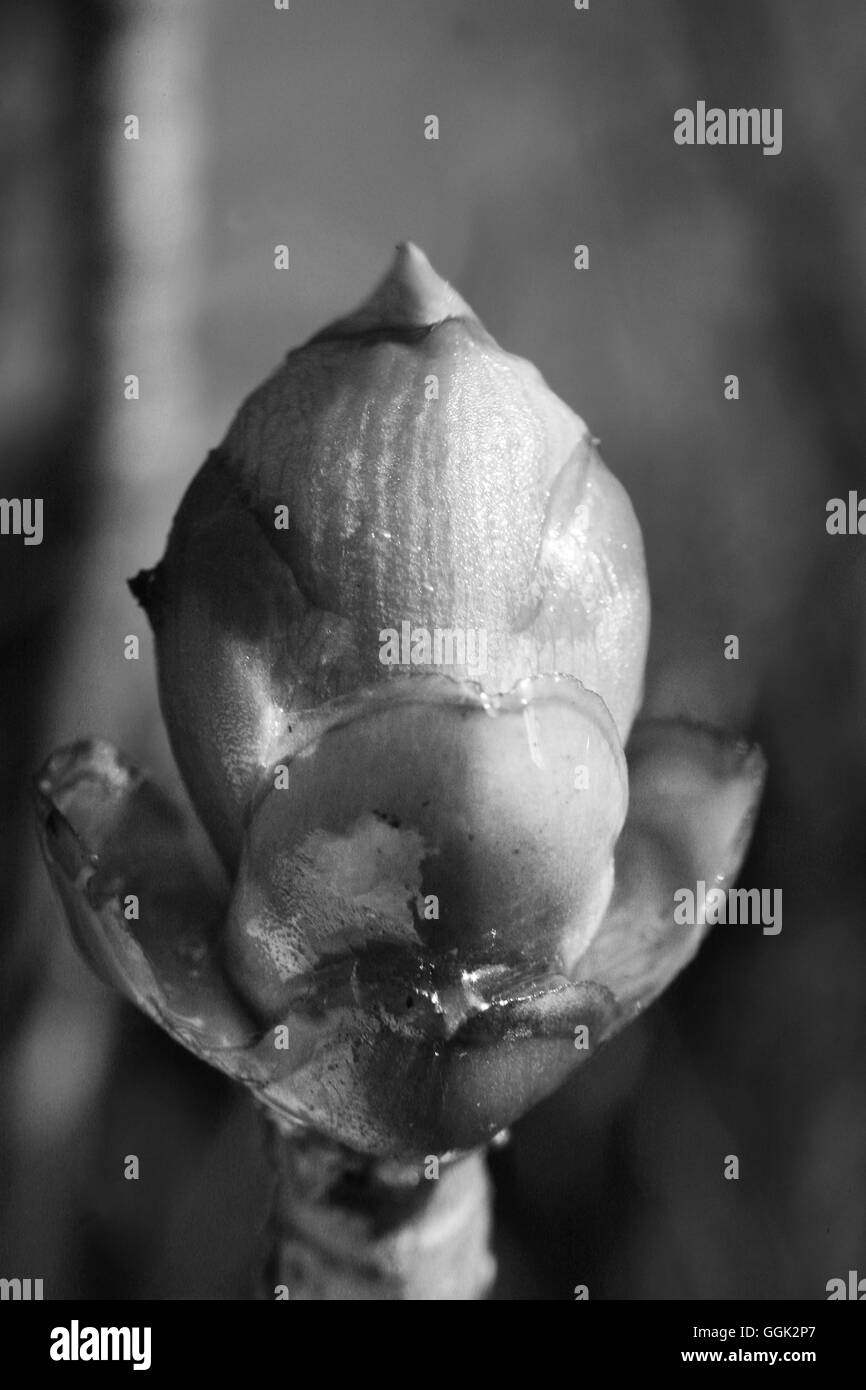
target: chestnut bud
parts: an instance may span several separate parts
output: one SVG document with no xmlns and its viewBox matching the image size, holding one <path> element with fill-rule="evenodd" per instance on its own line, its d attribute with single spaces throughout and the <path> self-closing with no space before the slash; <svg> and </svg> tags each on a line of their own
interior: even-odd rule
<svg viewBox="0 0 866 1390">
<path fill-rule="evenodd" d="M 659 992 L 696 951 L 704 928 L 684 930 L 673 919 L 673 894 L 682 883 L 731 877 L 743 854 L 762 781 L 761 755 L 719 734 L 674 721 L 639 725 L 624 752 L 641 696 L 650 611 L 641 537 L 628 497 L 603 463 L 589 430 L 526 362 L 503 351 L 415 247 L 402 246 L 386 279 L 359 310 L 316 335 L 250 397 L 183 497 L 162 562 L 132 582 L 154 625 L 162 706 L 181 773 L 228 871 L 225 884 L 203 883 L 174 807 L 107 744 L 78 744 L 50 758 L 38 781 L 43 848 L 80 944 L 96 967 L 188 1047 L 246 1083 L 276 1116 L 367 1154 L 404 1159 L 476 1148 L 519 1116 Z"/>
</svg>

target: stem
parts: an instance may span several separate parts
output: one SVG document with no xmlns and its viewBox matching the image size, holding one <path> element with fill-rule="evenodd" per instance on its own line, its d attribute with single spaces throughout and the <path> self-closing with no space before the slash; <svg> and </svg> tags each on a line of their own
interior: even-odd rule
<svg viewBox="0 0 866 1390">
<path fill-rule="evenodd" d="M 484 1298 L 493 1280 L 496 1267 L 488 1246 L 491 1225 L 490 1186 L 484 1154 L 481 1150 L 450 1164 L 442 1163 L 439 1177 L 424 1177 L 435 1165 L 428 1160 L 415 1166 L 372 1159 L 311 1132 L 273 1125 L 277 1179 L 273 1260 L 269 1269 L 267 1297 L 274 1298 L 278 1287 L 284 1285 L 291 1300 L 471 1300 Z"/>
</svg>

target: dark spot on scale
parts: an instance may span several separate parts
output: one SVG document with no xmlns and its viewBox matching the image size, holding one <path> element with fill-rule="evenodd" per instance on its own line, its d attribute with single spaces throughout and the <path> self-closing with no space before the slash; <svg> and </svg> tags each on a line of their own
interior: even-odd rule
<svg viewBox="0 0 866 1390">
<path fill-rule="evenodd" d="M 406 1008 L 412 1008 L 414 1005 L 414 1001 L 412 995 L 407 996 L 406 1003 Z"/>
<path fill-rule="evenodd" d="M 400 829 L 400 821 L 398 817 L 392 813 L 386 813 L 378 810 L 374 810 L 373 815 L 393 828 Z"/>
</svg>

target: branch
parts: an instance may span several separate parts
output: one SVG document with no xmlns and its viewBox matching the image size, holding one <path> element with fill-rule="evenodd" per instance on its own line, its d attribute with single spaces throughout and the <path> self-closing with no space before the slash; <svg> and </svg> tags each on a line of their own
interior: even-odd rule
<svg viewBox="0 0 866 1390">
<path fill-rule="evenodd" d="M 495 1263 L 489 1249 L 491 1187 L 482 1150 L 443 1166 L 438 1177 L 424 1177 L 439 1165 L 432 1158 L 417 1166 L 390 1163 L 364 1156 L 323 1137 L 299 1130 L 282 1130 L 273 1124 L 274 1154 L 278 1177 L 275 1210 L 275 1244 L 271 1272 L 274 1281 L 266 1296 L 305 1300 L 471 1300 L 484 1298 L 495 1276 Z"/>
</svg>

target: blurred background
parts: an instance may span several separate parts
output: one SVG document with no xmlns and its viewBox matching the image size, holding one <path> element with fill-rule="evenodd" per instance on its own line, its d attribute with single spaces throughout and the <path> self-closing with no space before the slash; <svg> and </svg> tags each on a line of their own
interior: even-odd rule
<svg viewBox="0 0 866 1390">
<path fill-rule="evenodd" d="M 44 544 L 0 537 L 0 813 L 0 1276 L 43 1277 L 46 1298 L 234 1298 L 246 1292 L 268 1212 L 269 1179 L 260 1124 L 245 1098 L 99 985 L 73 953 L 37 853 L 30 802 L 30 777 L 53 746 L 92 733 L 112 739 L 174 787 L 177 781 L 158 714 L 149 630 L 124 581 L 157 558 L 182 491 L 242 400 L 288 349 L 358 302 L 387 267 L 396 240 L 415 239 L 505 346 L 531 359 L 601 439 L 604 458 L 628 489 L 645 532 L 654 620 L 646 707 L 710 720 L 761 740 L 771 767 L 762 816 L 741 883 L 784 891 L 783 932 L 721 926 L 659 1005 L 515 1129 L 511 1145 L 495 1155 L 501 1299 L 569 1299 L 585 1283 L 592 1299 L 824 1299 L 827 1279 L 866 1269 L 866 726 L 866 540 L 826 535 L 826 500 L 866 486 L 866 130 L 862 118 L 866 25 L 860 0 L 731 0 L 717 7 L 676 0 L 594 0 L 586 13 L 561 0 L 294 0 L 286 13 L 264 0 L 6 1 L 0 20 L 1 495 L 45 498 Z M 783 150 L 676 147 L 672 112 L 697 103 L 784 109 Z M 123 638 L 140 635 L 142 660 L 123 660 Z M 124 1181 L 123 1157 L 138 1154 L 142 1179 Z M 723 660 L 725 635 L 740 636 L 740 661 Z M 590 246 L 590 270 L 574 271 L 575 244 Z M 726 1154 L 740 1156 L 740 1180 L 723 1180 Z M 726 374 L 740 376 L 740 400 L 723 399 Z M 290 270 L 274 270 L 276 244 L 289 245 Z M 439 116 L 439 142 L 423 139 L 426 115 Z M 140 399 L 124 399 L 127 374 L 140 377 Z M 138 116 L 140 139 L 124 139 L 126 116 Z"/>
</svg>

